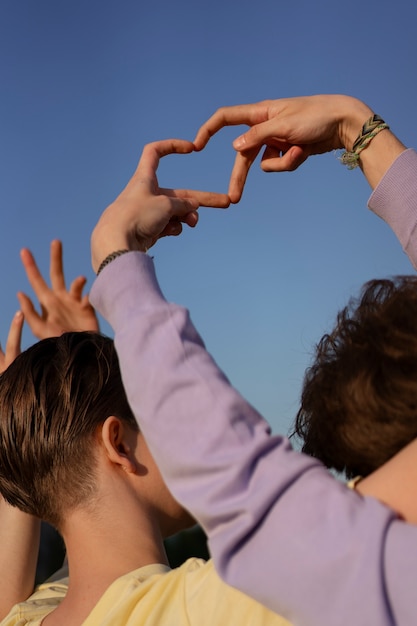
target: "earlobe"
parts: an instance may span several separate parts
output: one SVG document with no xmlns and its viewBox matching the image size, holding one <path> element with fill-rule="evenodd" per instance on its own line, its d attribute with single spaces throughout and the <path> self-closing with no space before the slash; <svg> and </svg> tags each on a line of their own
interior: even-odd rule
<svg viewBox="0 0 417 626">
<path fill-rule="evenodd" d="M 101 436 L 103 445 L 107 453 L 109 461 L 119 466 L 124 471 L 128 473 L 137 473 L 136 461 L 131 446 L 129 445 L 127 428 L 123 422 L 118 418 L 114 416 L 109 416 L 101 426 Z"/>
</svg>

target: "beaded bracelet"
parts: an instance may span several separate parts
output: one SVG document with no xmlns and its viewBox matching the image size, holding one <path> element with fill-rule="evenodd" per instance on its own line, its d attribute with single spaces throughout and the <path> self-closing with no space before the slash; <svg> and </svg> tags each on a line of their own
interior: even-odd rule
<svg viewBox="0 0 417 626">
<path fill-rule="evenodd" d="M 98 276 L 105 266 L 112 262 L 113 260 L 122 255 L 130 251 L 130 250 L 126 249 L 122 249 L 113 252 L 106 256 L 105 258 L 100 265 L 97 271 L 97 276 Z"/>
<path fill-rule="evenodd" d="M 343 152 L 339 159 L 343 165 L 346 165 L 350 170 L 356 168 L 359 164 L 359 157 L 362 150 L 366 148 L 375 136 L 381 131 L 389 128 L 389 127 L 380 116 L 375 114 L 364 123 L 361 133 L 355 141 L 352 147 L 352 150 Z"/>
</svg>

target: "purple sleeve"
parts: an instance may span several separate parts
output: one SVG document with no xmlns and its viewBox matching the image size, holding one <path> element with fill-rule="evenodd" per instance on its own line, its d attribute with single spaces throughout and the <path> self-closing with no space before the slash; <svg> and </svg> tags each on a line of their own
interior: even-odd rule
<svg viewBox="0 0 417 626">
<path fill-rule="evenodd" d="M 368 203 L 369 208 L 389 224 L 396 235 L 414 267 L 417 268 L 417 154 L 412 148 L 402 152 L 384 176 L 373 192 Z"/>
<path fill-rule="evenodd" d="M 287 440 L 270 434 L 268 425 L 231 385 L 207 352 L 185 309 L 165 301 L 157 283 L 152 260 L 144 254 L 133 252 L 120 257 L 107 266 L 94 284 L 91 294 L 92 303 L 112 325 L 124 381 L 130 403 L 165 479 L 173 493 L 195 516 L 208 534 L 211 552 L 217 569 L 224 580 L 301 626 L 414 625 L 417 609 L 414 581 L 417 574 L 417 561 L 412 545 L 417 546 L 417 529 L 398 521 L 390 510 L 371 498 L 362 498 L 331 477 L 317 461 L 293 451 Z"/>
</svg>

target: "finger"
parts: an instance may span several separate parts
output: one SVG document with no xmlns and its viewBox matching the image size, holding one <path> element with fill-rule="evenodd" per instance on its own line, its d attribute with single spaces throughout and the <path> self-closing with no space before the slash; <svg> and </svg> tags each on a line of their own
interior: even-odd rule
<svg viewBox="0 0 417 626">
<path fill-rule="evenodd" d="M 201 150 L 208 142 L 211 137 L 222 128 L 226 126 L 245 124 L 250 126 L 254 124 L 257 124 L 267 118 L 267 108 L 266 103 L 260 103 L 244 105 L 239 105 L 219 108 L 199 129 L 194 140 L 194 145 L 196 150 Z"/>
<path fill-rule="evenodd" d="M 161 194 L 172 197 L 195 201 L 196 205 L 215 208 L 227 208 L 230 204 L 230 199 L 228 195 L 214 192 L 205 192 L 196 190 L 184 189 L 175 189 L 161 188 L 160 190 Z"/>
<path fill-rule="evenodd" d="M 185 154 L 193 152 L 194 148 L 193 143 L 185 140 L 175 139 L 169 139 L 148 144 L 144 147 L 140 161 L 131 182 L 143 181 L 141 182 L 149 181 L 149 184 L 153 180 L 159 164 L 160 159 L 170 154 L 176 153 Z"/>
<path fill-rule="evenodd" d="M 163 230 L 159 236 L 159 238 L 166 236 L 177 236 L 181 234 L 182 230 L 182 224 L 179 220 L 173 219 L 166 225 L 166 226 Z"/>
<path fill-rule="evenodd" d="M 89 307 L 93 308 L 90 302 L 88 293 L 87 295 L 86 293 L 83 297 L 82 295 L 81 304 L 83 308 L 87 308 Z"/>
<path fill-rule="evenodd" d="M 186 215 L 182 221 L 190 227 L 194 228 L 197 224 L 199 219 L 199 216 L 197 211 L 193 212 L 191 212 Z"/>
<path fill-rule="evenodd" d="M 28 280 L 38 299 L 40 300 L 45 292 L 49 291 L 49 288 L 42 276 L 39 270 L 35 260 L 32 254 L 27 248 L 21 250 L 20 254 L 21 258 Z"/>
<path fill-rule="evenodd" d="M 87 279 L 83 276 L 79 276 L 73 280 L 71 284 L 68 292 L 74 299 L 78 301 L 81 300 L 82 294 L 83 289 L 87 281 Z"/>
<path fill-rule="evenodd" d="M 286 152 L 281 154 L 276 149 L 269 147 L 266 148 L 262 157 L 261 164 L 261 168 L 266 172 L 274 172 L 293 171 L 299 167 L 309 156 L 309 151 L 307 147 L 303 146 L 293 146 Z"/>
<path fill-rule="evenodd" d="M 50 277 L 52 289 L 55 291 L 66 290 L 65 282 L 63 266 L 62 245 L 61 241 L 57 240 L 52 240 L 50 248 Z"/>
<path fill-rule="evenodd" d="M 229 189 L 228 193 L 232 203 L 236 203 L 240 200 L 247 177 L 250 168 L 257 156 L 260 150 L 260 146 L 242 153 L 238 152 L 236 156 L 235 161 L 231 175 L 229 185 Z"/>
<path fill-rule="evenodd" d="M 24 316 L 22 311 L 17 311 L 12 320 L 6 344 L 5 357 L 5 361 L 6 367 L 20 354 L 21 350 L 21 341 L 22 331 L 24 320 Z"/>
<path fill-rule="evenodd" d="M 176 220 L 181 222 L 185 220 L 189 214 L 195 213 L 199 207 L 199 203 L 193 199 L 187 199 L 179 198 L 174 196 L 169 198 L 171 218 L 170 217 L 169 223 Z"/>
<path fill-rule="evenodd" d="M 40 315 L 37 313 L 31 300 L 27 295 L 21 292 L 17 292 L 17 296 L 21 309 L 26 320 L 32 332 L 36 337 L 40 337 L 40 333 L 42 332 L 43 325 L 43 321 Z"/>
<path fill-rule="evenodd" d="M 285 118 L 272 117 L 273 118 L 254 125 L 246 132 L 235 139 L 233 143 L 234 150 L 242 151 L 246 151 L 258 146 L 269 143 L 273 139 L 284 143 L 291 144 L 292 136 L 292 131 Z"/>
</svg>

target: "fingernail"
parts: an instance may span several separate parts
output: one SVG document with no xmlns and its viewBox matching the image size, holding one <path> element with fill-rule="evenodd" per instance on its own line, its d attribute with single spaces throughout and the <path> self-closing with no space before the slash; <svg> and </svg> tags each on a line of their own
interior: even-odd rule
<svg viewBox="0 0 417 626">
<path fill-rule="evenodd" d="M 237 150 L 238 150 L 244 147 L 246 143 L 246 140 L 244 135 L 241 135 L 235 139 L 233 143 L 233 147 Z"/>
</svg>

